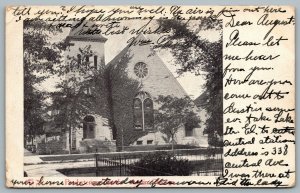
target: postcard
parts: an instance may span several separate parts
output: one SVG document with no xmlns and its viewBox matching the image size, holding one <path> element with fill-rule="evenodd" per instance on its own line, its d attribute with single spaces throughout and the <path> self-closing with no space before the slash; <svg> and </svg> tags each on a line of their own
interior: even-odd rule
<svg viewBox="0 0 300 193">
<path fill-rule="evenodd" d="M 179 5 L 159 6 L 95 6 L 75 5 L 71 6 L 7 6 L 6 12 L 6 186 L 13 188 L 138 188 L 227 187 L 270 187 L 275 188 L 294 187 L 295 181 L 295 8 L 290 6 L 183 6 Z"/>
</svg>

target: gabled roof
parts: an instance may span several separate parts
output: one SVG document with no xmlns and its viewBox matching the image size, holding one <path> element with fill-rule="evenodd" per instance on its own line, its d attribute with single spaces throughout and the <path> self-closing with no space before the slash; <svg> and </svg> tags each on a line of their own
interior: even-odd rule
<svg viewBox="0 0 300 193">
<path fill-rule="evenodd" d="M 165 64 L 165 63 L 158 55 L 154 50 L 150 50 L 149 55 L 156 57 L 160 60 L 163 66 L 164 66 L 168 73 L 170 78 L 172 78 L 174 81 L 182 91 L 183 91 L 184 95 L 188 96 L 187 92 L 185 90 L 174 76 L 172 72 L 170 70 Z M 124 49 L 109 62 L 106 66 L 106 68 L 110 68 L 114 65 L 118 64 L 120 62 L 116 62 L 122 59 L 125 55 L 126 54 L 130 54 L 131 50 L 131 46 L 128 44 Z M 136 41 L 139 42 L 141 40 L 147 40 L 145 36 L 143 34 L 139 34 L 136 38 Z M 150 45 L 146 45 L 150 47 Z M 145 47 L 144 45 L 143 47 Z M 154 53 L 151 53 L 152 52 Z"/>
<path fill-rule="evenodd" d="M 116 64 L 118 60 L 122 60 L 120 59 L 126 55 L 124 54 L 126 54 L 130 51 L 129 47 L 130 49 L 130 45 L 127 45 L 121 52 L 114 57 L 111 61 L 107 63 L 106 68 L 108 68 Z"/>
<path fill-rule="evenodd" d="M 103 37 L 101 34 L 101 32 L 95 23 L 96 22 L 87 21 L 89 22 L 82 21 L 84 22 L 75 22 L 73 23 L 73 27 L 70 32 L 68 36 L 67 35 L 67 40 L 87 41 L 104 42 L 108 41 L 107 40 L 107 38 Z"/>
<path fill-rule="evenodd" d="M 203 93 L 198 97 L 194 100 L 194 104 L 198 107 L 205 107 L 208 103 L 207 97 L 208 99 L 208 97 L 206 92 Z"/>
</svg>

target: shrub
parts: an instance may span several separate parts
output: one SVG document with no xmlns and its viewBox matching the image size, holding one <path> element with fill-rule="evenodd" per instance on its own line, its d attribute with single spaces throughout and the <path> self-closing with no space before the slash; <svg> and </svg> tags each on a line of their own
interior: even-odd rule
<svg viewBox="0 0 300 193">
<path fill-rule="evenodd" d="M 105 141 L 94 139 L 86 139 L 82 141 L 80 141 L 80 145 L 81 153 L 88 153 L 105 152 L 110 152 L 110 143 Z"/>
<path fill-rule="evenodd" d="M 129 170 L 131 176 L 167 176 L 171 175 L 180 176 L 186 176 L 191 175 L 192 171 L 192 166 L 190 162 L 188 160 L 184 159 L 180 159 L 173 155 L 167 152 L 159 151 L 161 152 L 157 152 L 149 154 L 145 156 L 137 162 L 132 165 L 131 166 Z"/>
</svg>

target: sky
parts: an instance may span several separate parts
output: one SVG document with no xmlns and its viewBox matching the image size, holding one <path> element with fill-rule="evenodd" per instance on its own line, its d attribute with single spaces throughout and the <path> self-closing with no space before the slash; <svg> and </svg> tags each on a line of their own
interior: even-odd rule
<svg viewBox="0 0 300 193">
<path fill-rule="evenodd" d="M 193 99 L 195 99 L 203 93 L 203 86 L 205 82 L 203 75 L 198 75 L 197 77 L 194 73 L 187 72 L 182 75 L 178 77 L 176 70 L 178 67 L 174 64 L 173 59 L 171 54 L 166 51 L 159 51 L 157 53 L 164 62 L 169 69 L 173 74 L 174 76 L 185 90 L 188 95 Z M 107 38 L 105 45 L 105 60 L 106 64 L 108 63 L 119 53 L 127 46 L 127 42 L 133 35 L 126 33 L 121 35 L 117 35 L 103 36 Z M 203 31 L 203 30 L 198 33 L 201 37 L 206 39 L 212 42 L 217 41 L 220 37 L 219 31 L 213 30 L 209 30 Z M 56 78 L 52 77 L 43 83 L 40 87 L 44 90 L 51 90 L 55 87 Z M 56 42 L 61 40 L 67 36 L 70 32 L 70 28 L 65 28 L 59 35 L 53 36 L 50 42 Z M 137 28 L 138 24 L 131 21 L 126 23 L 127 26 Z M 155 40 L 160 36 L 157 35 L 145 35 L 147 38 Z"/>
</svg>

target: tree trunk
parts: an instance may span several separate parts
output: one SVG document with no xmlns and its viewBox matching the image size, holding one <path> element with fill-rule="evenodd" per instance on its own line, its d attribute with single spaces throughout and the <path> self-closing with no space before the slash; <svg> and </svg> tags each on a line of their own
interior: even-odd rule
<svg viewBox="0 0 300 193">
<path fill-rule="evenodd" d="M 34 137 L 34 132 L 32 128 L 31 133 L 31 145 L 33 145 Z"/>
<path fill-rule="evenodd" d="M 174 128 L 172 128 L 171 139 L 172 137 L 172 151 L 174 155 L 174 144 L 175 140 L 174 142 L 175 138 L 174 140 L 175 136 L 176 133 Z"/>
<path fill-rule="evenodd" d="M 34 139 L 34 135 L 32 135 L 31 138 L 31 145 L 33 145 Z"/>
<path fill-rule="evenodd" d="M 27 141 L 26 143 L 27 136 L 28 135 L 24 134 L 23 142 L 24 144 L 23 145 L 25 149 L 26 147 L 27 143 L 26 145 Z"/>
<path fill-rule="evenodd" d="M 72 128 L 73 127 L 69 126 L 69 154 L 71 154 L 72 148 Z"/>
<path fill-rule="evenodd" d="M 174 135 L 172 135 L 172 151 L 174 155 Z"/>
</svg>

